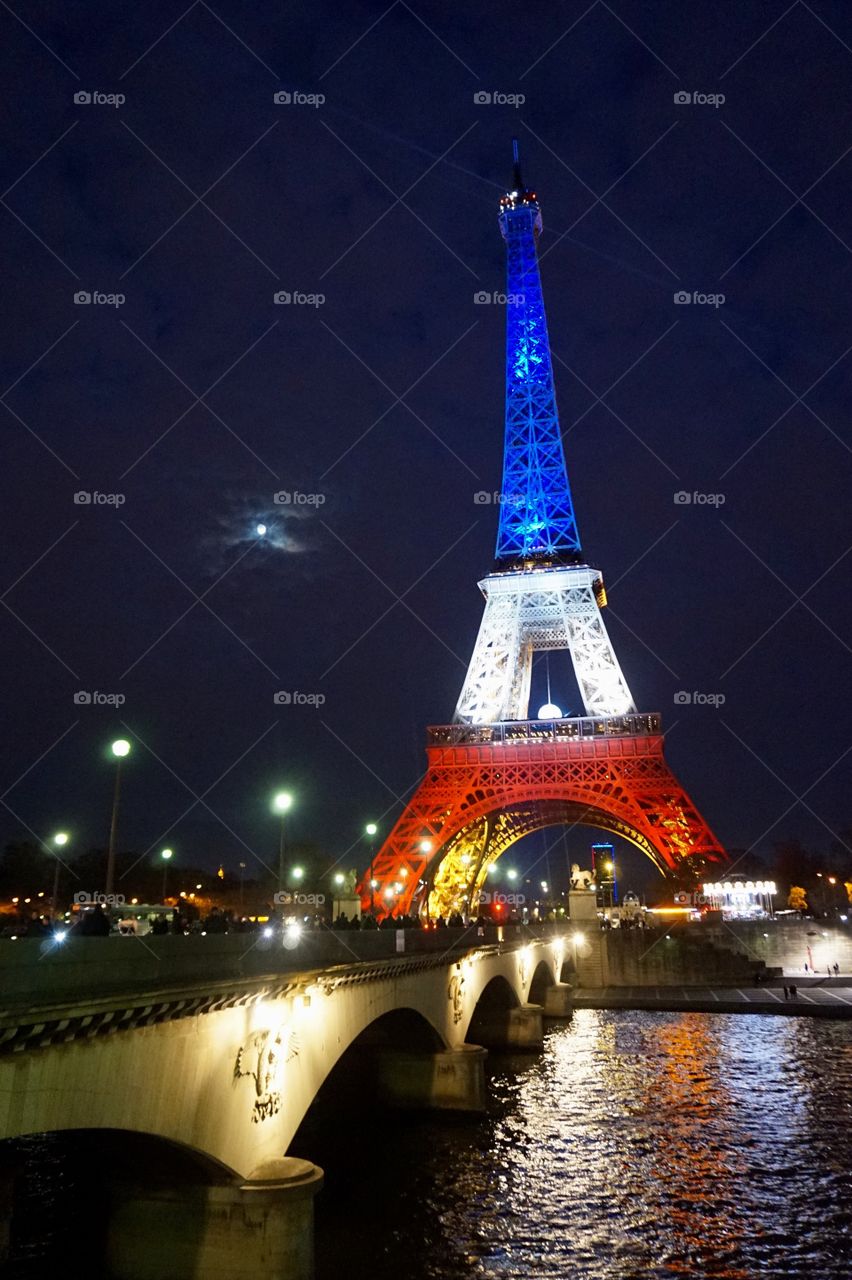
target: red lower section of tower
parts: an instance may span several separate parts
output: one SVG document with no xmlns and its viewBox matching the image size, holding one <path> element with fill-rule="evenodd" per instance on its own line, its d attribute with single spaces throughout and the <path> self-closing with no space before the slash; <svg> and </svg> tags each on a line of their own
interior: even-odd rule
<svg viewBox="0 0 852 1280">
<path fill-rule="evenodd" d="M 558 730 L 522 731 L 533 722 L 513 723 L 482 727 L 452 726 L 429 730 L 428 771 L 372 863 L 373 891 L 368 871 L 359 889 L 365 911 L 374 903 L 377 914 L 404 913 L 425 900 L 443 861 L 466 833 L 475 829 L 490 832 L 495 840 L 487 856 L 492 860 L 517 839 L 531 831 L 563 822 L 587 823 L 620 835 L 640 847 L 663 872 L 673 872 L 689 861 L 725 862 L 726 853 L 665 761 L 658 715 L 632 718 L 645 727 L 642 733 L 609 733 L 561 738 Z M 472 886 L 477 874 L 475 859 L 467 855 Z M 442 738 L 457 738 L 451 745 L 435 745 Z"/>
</svg>

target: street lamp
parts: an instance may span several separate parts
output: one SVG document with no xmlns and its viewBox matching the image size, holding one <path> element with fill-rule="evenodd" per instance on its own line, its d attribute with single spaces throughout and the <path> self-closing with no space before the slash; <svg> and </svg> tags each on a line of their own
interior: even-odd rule
<svg viewBox="0 0 852 1280">
<path fill-rule="evenodd" d="M 371 916 L 375 916 L 375 894 L 376 882 L 374 876 L 374 867 L 375 837 L 378 831 L 377 823 L 370 822 L 365 825 L 365 832 L 369 841 L 369 850 L 370 854 L 369 863 L 371 898 L 371 903 L 370 908 Z"/>
<path fill-rule="evenodd" d="M 167 892 L 167 874 L 169 862 L 173 856 L 173 850 L 170 848 L 164 848 L 161 853 L 161 857 L 163 860 L 163 876 L 162 899 L 165 905 Z"/>
<path fill-rule="evenodd" d="M 116 739 L 111 745 L 111 751 L 116 760 L 116 771 L 108 850 L 105 891 L 106 895 L 111 895 L 113 891 L 115 874 L 115 858 L 120 792 L 122 760 L 129 755 L 131 748 L 130 742 L 125 739 Z"/>
<path fill-rule="evenodd" d="M 53 914 L 56 915 L 59 886 L 61 863 L 59 856 L 54 853 L 55 865 L 52 897 L 51 900 L 51 909 Z M 57 848 L 61 848 L 68 844 L 70 838 L 67 832 L 57 832 L 52 838 L 52 842 Z"/>
<path fill-rule="evenodd" d="M 240 878 L 240 909 L 242 914 L 244 902 L 244 872 L 246 868 L 246 864 L 243 862 L 239 862 Z"/>
<path fill-rule="evenodd" d="M 278 887 L 281 894 L 285 891 L 285 816 L 292 806 L 293 798 L 289 792 L 281 791 L 274 796 L 272 804 L 273 810 L 280 815 Z"/>
</svg>

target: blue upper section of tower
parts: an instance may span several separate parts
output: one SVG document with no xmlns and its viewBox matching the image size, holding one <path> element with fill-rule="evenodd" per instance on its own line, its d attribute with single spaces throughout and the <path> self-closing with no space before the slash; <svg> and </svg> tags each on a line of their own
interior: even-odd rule
<svg viewBox="0 0 852 1280">
<path fill-rule="evenodd" d="M 507 325 L 504 463 L 496 557 L 499 568 L 518 567 L 524 563 L 573 563 L 582 560 L 559 425 L 550 351 L 537 254 L 537 238 L 543 225 L 537 196 L 523 186 L 515 140 L 514 187 L 501 200 L 499 220 L 507 251 Z"/>
</svg>

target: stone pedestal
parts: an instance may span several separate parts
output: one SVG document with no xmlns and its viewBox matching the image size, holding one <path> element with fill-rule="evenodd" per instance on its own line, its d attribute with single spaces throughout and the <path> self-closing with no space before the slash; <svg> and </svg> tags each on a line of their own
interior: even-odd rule
<svg viewBox="0 0 852 1280">
<path fill-rule="evenodd" d="M 114 1280 L 257 1280 L 312 1280 L 314 1271 L 313 1198 L 322 1186 L 323 1172 L 308 1161 L 285 1157 L 264 1163 L 242 1185 L 226 1186 L 195 1185 L 159 1189 L 129 1188 L 116 1192 L 108 1233 L 107 1270 Z"/>
<path fill-rule="evenodd" d="M 484 1066 L 488 1051 L 477 1045 L 463 1045 L 457 1048 L 433 1053 L 407 1053 L 390 1050 L 382 1051 L 379 1060 L 379 1079 L 385 1099 L 393 1105 L 410 1108 L 432 1108 L 480 1112 L 486 1109 L 486 1098 Z"/>
<path fill-rule="evenodd" d="M 523 1004 L 509 1011 L 505 1048 L 509 1050 L 540 1050 L 543 1045 L 543 1007 L 537 1004 Z"/>
<path fill-rule="evenodd" d="M 550 1018 L 566 1018 L 571 1016 L 573 1009 L 571 996 L 572 997 L 573 988 L 570 984 L 558 982 L 546 989 L 545 1000 L 543 1008 L 544 1016 Z"/>
<path fill-rule="evenodd" d="M 591 924 L 599 928 L 599 920 L 596 893 L 589 890 L 570 890 L 568 894 L 568 910 L 571 924 L 582 928 Z"/>
</svg>

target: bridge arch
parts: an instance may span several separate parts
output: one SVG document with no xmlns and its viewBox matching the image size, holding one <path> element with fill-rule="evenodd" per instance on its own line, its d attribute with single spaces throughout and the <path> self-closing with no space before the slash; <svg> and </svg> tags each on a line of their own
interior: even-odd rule
<svg viewBox="0 0 852 1280">
<path fill-rule="evenodd" d="M 528 1003 L 544 1006 L 547 990 L 558 982 L 561 975 L 554 970 L 559 966 L 554 966 L 547 959 L 543 958 L 537 964 L 532 976 L 527 996 Z"/>
<path fill-rule="evenodd" d="M 495 807 L 493 798 L 484 796 L 466 809 L 464 817 L 442 831 L 442 842 L 433 850 L 425 878 L 421 909 L 431 917 L 446 916 L 457 910 L 475 913 L 490 902 L 489 870 L 512 846 L 527 835 L 552 827 L 586 825 L 627 840 L 649 858 L 663 876 L 670 871 L 650 837 L 618 811 L 617 797 L 612 797 L 612 806 L 561 796 L 539 798 L 527 796 L 506 807 Z"/>
<path fill-rule="evenodd" d="M 466 1042 L 473 1044 L 489 1043 L 493 1038 L 493 1027 L 504 1023 L 507 1016 L 522 1004 L 522 998 L 504 975 L 497 975 L 489 980 L 481 991 L 470 1014 L 465 1037 Z"/>
</svg>

